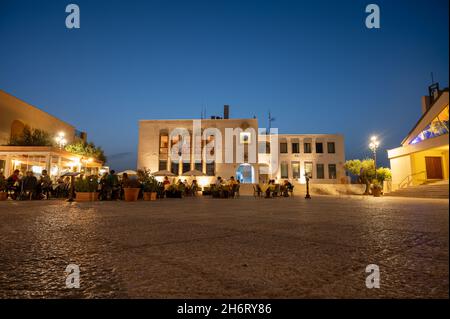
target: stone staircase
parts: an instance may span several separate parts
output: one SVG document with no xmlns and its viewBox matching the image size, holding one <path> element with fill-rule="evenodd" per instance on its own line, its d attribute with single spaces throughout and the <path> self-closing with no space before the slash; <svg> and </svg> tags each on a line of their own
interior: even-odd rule
<svg viewBox="0 0 450 319">
<path fill-rule="evenodd" d="M 384 194 L 384 196 L 406 197 L 417 198 L 436 198 L 449 199 L 449 180 L 441 181 L 415 186 L 411 186 L 388 193 Z"/>
</svg>

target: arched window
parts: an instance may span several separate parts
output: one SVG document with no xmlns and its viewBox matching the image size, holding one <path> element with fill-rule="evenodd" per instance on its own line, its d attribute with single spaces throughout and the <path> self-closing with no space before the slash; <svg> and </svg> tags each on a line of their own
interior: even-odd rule
<svg viewBox="0 0 450 319">
<path fill-rule="evenodd" d="M 14 120 L 11 125 L 11 134 L 10 138 L 13 139 L 18 137 L 21 136 L 25 127 L 25 125 L 22 121 L 18 120 Z"/>
</svg>

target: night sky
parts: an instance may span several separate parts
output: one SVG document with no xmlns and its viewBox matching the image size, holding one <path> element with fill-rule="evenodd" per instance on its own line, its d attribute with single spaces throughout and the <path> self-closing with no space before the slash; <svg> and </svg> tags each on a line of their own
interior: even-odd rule
<svg viewBox="0 0 450 319">
<path fill-rule="evenodd" d="M 257 116 L 261 127 L 267 127 L 267 114 L 270 109 L 276 120 L 273 124 L 282 133 L 342 133 L 346 137 L 346 159 L 369 156 L 368 141 L 371 134 L 378 134 L 381 144 L 379 156 L 384 165 L 388 165 L 386 149 L 397 147 L 421 115 L 420 97 L 426 94 L 432 72 L 443 88 L 449 85 L 448 1 L 431 0 L 415 1 L 232 1 L 106 1 L 102 0 L 44 1 L 0 0 L 0 89 L 44 110 L 88 132 L 88 137 L 106 150 L 111 168 L 119 169 L 135 168 L 138 137 L 138 119 L 199 118 L 203 106 L 207 106 L 207 115 L 221 115 L 223 104 L 230 104 L 231 116 L 240 118 Z M 365 24 L 365 5 L 375 3 L 381 7 L 381 29 L 366 29 Z M 67 29 L 65 7 L 70 3 L 79 4 L 81 12 L 81 29 Z"/>
</svg>

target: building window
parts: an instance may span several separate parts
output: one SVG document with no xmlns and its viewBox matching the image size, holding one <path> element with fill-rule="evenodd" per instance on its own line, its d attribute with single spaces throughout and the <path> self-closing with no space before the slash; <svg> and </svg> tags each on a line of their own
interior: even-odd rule
<svg viewBox="0 0 450 319">
<path fill-rule="evenodd" d="M 206 163 L 206 175 L 209 176 L 214 176 L 215 174 L 215 162 L 213 161 L 210 163 Z"/>
<path fill-rule="evenodd" d="M 167 134 L 161 134 L 160 137 L 160 148 L 159 153 L 167 156 L 168 152 L 168 144 L 169 138 Z"/>
<path fill-rule="evenodd" d="M 167 170 L 167 160 L 160 160 L 159 163 L 159 168 L 157 169 L 162 170 Z"/>
<path fill-rule="evenodd" d="M 419 135 L 414 138 L 409 144 L 415 144 L 427 139 L 439 136 L 446 134 L 449 134 L 449 106 L 447 105 L 439 114 L 439 115 L 432 120 Z"/>
<path fill-rule="evenodd" d="M 270 154 L 270 142 L 262 141 L 258 143 L 258 153 L 261 154 Z"/>
<path fill-rule="evenodd" d="M 185 173 L 189 171 L 190 171 L 191 167 L 190 162 L 183 162 L 182 165 L 182 172 Z"/>
<path fill-rule="evenodd" d="M 292 177 L 293 179 L 297 179 L 300 178 L 300 162 L 293 162 L 291 163 L 292 169 Z"/>
<path fill-rule="evenodd" d="M 304 153 L 312 153 L 311 144 L 312 143 L 309 143 L 305 142 L 304 145 Z"/>
<path fill-rule="evenodd" d="M 324 179 L 324 164 L 318 164 L 316 165 L 317 173 L 317 179 Z"/>
<path fill-rule="evenodd" d="M 171 162 L 171 172 L 174 174 L 178 176 L 179 174 L 179 163 L 177 162 Z"/>
<path fill-rule="evenodd" d="M 249 132 L 241 132 L 240 135 L 240 143 L 243 144 L 250 144 L 251 142 L 251 133 Z"/>
<path fill-rule="evenodd" d="M 315 144 L 316 148 L 316 153 L 323 153 L 323 143 L 319 142 Z"/>
<path fill-rule="evenodd" d="M 328 141 L 327 146 L 328 153 L 335 153 L 335 143 L 333 142 L 329 142 Z"/>
<path fill-rule="evenodd" d="M 194 167 L 194 169 L 199 171 L 202 172 L 203 170 L 203 163 L 201 162 L 195 162 Z"/>
<path fill-rule="evenodd" d="M 287 143 L 283 143 L 285 142 L 281 143 L 280 144 L 280 153 L 284 154 L 288 153 L 287 147 Z"/>
<path fill-rule="evenodd" d="M 336 179 L 336 165 L 334 164 L 329 164 L 328 167 L 328 171 L 329 179 Z"/>
<path fill-rule="evenodd" d="M 305 162 L 304 165 L 305 171 L 305 175 L 309 177 L 310 178 L 314 177 L 313 176 L 312 172 L 313 170 L 313 163 L 311 162 Z"/>
<path fill-rule="evenodd" d="M 299 144 L 300 143 L 292 143 L 292 153 L 296 154 L 300 153 Z"/>
<path fill-rule="evenodd" d="M 288 164 L 284 162 L 282 163 L 281 164 L 281 178 L 288 178 Z"/>
</svg>

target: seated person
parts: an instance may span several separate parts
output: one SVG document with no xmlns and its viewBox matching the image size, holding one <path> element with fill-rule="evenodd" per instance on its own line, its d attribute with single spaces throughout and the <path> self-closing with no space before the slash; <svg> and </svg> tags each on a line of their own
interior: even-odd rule
<svg viewBox="0 0 450 319">
<path fill-rule="evenodd" d="M 272 194 L 275 190 L 275 180 L 269 180 L 268 186 L 266 192 L 266 198 L 272 197 L 271 196 L 271 192 Z"/>
<path fill-rule="evenodd" d="M 22 180 L 22 184 L 23 190 L 28 198 L 33 199 L 34 197 L 35 199 L 38 192 L 38 181 L 37 179 L 34 175 L 32 171 L 29 171 L 26 173 L 26 177 Z"/>
<path fill-rule="evenodd" d="M 221 176 L 217 177 L 217 179 L 215 183 L 215 186 L 218 187 L 222 185 L 223 183 L 223 181 L 221 177 L 219 177 Z"/>
<path fill-rule="evenodd" d="M 228 180 L 228 185 L 230 188 L 231 195 L 233 198 L 236 190 L 236 188 L 237 182 L 234 177 L 235 176 L 231 176 L 229 182 Z"/>
<path fill-rule="evenodd" d="M 178 180 L 177 187 L 179 191 L 184 192 L 186 188 L 185 184 L 180 180 L 182 179 Z"/>
<path fill-rule="evenodd" d="M 200 188 L 197 182 L 197 180 L 193 180 L 191 186 L 190 186 L 193 193 L 195 195 L 197 191 L 199 191 Z"/>
<path fill-rule="evenodd" d="M 289 190 L 290 192 L 292 188 L 292 184 L 287 180 L 285 180 L 283 184 L 281 189 L 283 196 L 288 197 L 289 195 Z"/>
<path fill-rule="evenodd" d="M 52 182 L 50 177 L 48 174 L 47 170 L 43 170 L 40 179 L 39 183 L 43 194 L 47 197 L 45 198 L 49 200 L 52 189 Z"/>
<path fill-rule="evenodd" d="M 169 180 L 168 176 L 165 176 L 163 182 L 164 190 L 168 190 L 167 189 L 170 185 L 171 184 Z"/>
<path fill-rule="evenodd" d="M 6 179 L 8 192 L 11 192 L 11 197 L 12 199 L 16 199 L 19 194 L 20 190 L 20 181 L 21 183 L 20 176 L 20 171 L 16 169 L 10 177 L 8 177 L 7 181 Z"/>
</svg>

